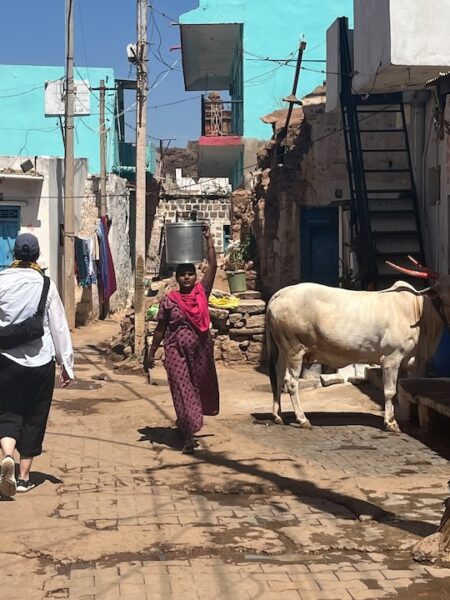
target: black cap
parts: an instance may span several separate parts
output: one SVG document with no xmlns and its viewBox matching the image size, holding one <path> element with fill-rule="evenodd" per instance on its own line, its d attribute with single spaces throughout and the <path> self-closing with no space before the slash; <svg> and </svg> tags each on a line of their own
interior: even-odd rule
<svg viewBox="0 0 450 600">
<path fill-rule="evenodd" d="M 33 235 L 29 233 L 25 233 L 18 236 L 15 242 L 13 251 L 15 259 L 22 260 L 35 261 L 39 257 L 40 251 L 38 239 Z"/>
</svg>

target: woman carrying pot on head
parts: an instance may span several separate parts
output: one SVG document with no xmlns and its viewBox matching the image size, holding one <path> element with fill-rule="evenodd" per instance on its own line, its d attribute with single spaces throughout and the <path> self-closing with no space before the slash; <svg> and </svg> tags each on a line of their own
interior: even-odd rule
<svg viewBox="0 0 450 600">
<path fill-rule="evenodd" d="M 213 416 L 219 413 L 219 390 L 213 350 L 213 341 L 209 332 L 210 320 L 208 306 L 208 298 L 212 289 L 217 268 L 217 259 L 209 227 L 205 225 L 202 230 L 207 243 L 207 256 L 208 266 L 201 282 L 197 281 L 196 269 L 193 264 L 180 264 L 176 271 L 176 278 L 180 291 L 173 291 L 166 295 L 161 302 L 157 318 L 158 324 L 154 334 L 152 344 L 147 353 L 146 367 L 154 368 L 156 351 L 164 338 L 165 365 L 177 419 L 176 424 L 184 438 L 183 452 L 189 454 L 194 452 L 195 444 L 194 435 L 203 427 L 203 415 Z"/>
</svg>

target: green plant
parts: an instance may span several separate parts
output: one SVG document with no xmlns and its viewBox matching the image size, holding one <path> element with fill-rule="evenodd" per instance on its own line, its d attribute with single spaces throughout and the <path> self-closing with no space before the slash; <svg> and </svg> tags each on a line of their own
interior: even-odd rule
<svg viewBox="0 0 450 600">
<path fill-rule="evenodd" d="M 249 249 L 251 241 L 250 237 L 248 237 L 242 241 L 238 240 L 230 242 L 226 249 L 224 254 L 225 262 L 225 269 L 231 271 L 244 270 L 249 259 Z"/>
</svg>

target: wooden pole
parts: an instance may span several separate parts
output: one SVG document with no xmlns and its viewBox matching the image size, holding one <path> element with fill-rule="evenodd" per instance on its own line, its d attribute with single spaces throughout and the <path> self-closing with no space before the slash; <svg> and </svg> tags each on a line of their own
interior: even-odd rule
<svg viewBox="0 0 450 600">
<path fill-rule="evenodd" d="M 285 124 L 283 130 L 284 136 L 287 136 L 288 130 L 289 125 L 293 110 L 294 104 L 298 103 L 296 96 L 299 79 L 300 75 L 301 65 L 304 51 L 306 47 L 306 41 L 300 41 L 293 85 L 292 92 L 290 96 L 284 100 L 289 102 L 289 106 Z"/>
<path fill-rule="evenodd" d="M 100 84 L 100 161 L 100 216 L 106 216 L 107 212 L 106 174 L 106 156 L 107 134 L 105 123 L 105 81 L 101 79 Z"/>
<path fill-rule="evenodd" d="M 75 285 L 74 281 L 75 273 L 74 238 L 74 82 L 73 71 L 74 17 L 73 10 L 74 0 L 66 0 L 66 55 L 65 78 L 65 129 L 64 144 L 65 148 L 64 161 L 64 272 L 63 295 L 65 310 L 69 326 L 72 330 L 75 325 Z"/>
<path fill-rule="evenodd" d="M 145 288 L 144 284 L 146 255 L 145 241 L 146 223 L 146 148 L 148 76 L 147 71 L 147 27 L 148 7 L 147 0 L 137 0 L 137 37 L 136 54 L 137 78 L 136 161 L 136 216 L 135 239 L 135 329 L 134 352 L 139 357 L 144 347 L 145 315 Z"/>
<path fill-rule="evenodd" d="M 106 170 L 107 172 L 106 159 L 107 131 L 105 121 L 105 95 L 106 89 L 104 80 L 100 80 L 99 94 L 100 106 L 100 209 L 99 211 L 100 217 L 106 217 L 107 211 Z M 104 291 L 101 285 L 99 283 L 99 315 L 101 319 L 105 319 L 109 313 L 109 301 L 105 299 L 103 295 Z"/>
</svg>

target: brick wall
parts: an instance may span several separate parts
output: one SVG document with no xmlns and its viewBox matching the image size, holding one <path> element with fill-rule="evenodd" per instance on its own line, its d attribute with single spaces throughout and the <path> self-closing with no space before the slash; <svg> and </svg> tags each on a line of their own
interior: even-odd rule
<svg viewBox="0 0 450 600">
<path fill-rule="evenodd" d="M 156 210 L 155 220 L 150 242 L 148 257 L 148 272 L 157 274 L 160 270 L 161 238 L 161 234 L 164 222 L 169 223 L 175 222 L 177 212 L 180 214 L 179 218 L 183 219 L 182 213 L 187 216 L 193 211 L 197 211 L 197 218 L 199 221 L 204 220 L 210 224 L 212 235 L 216 250 L 218 254 L 222 253 L 224 249 L 223 242 L 224 242 L 223 231 L 224 226 L 230 225 L 230 201 L 229 197 L 192 197 L 184 198 L 161 199 Z M 164 256 L 161 261 L 164 262 Z"/>
</svg>

